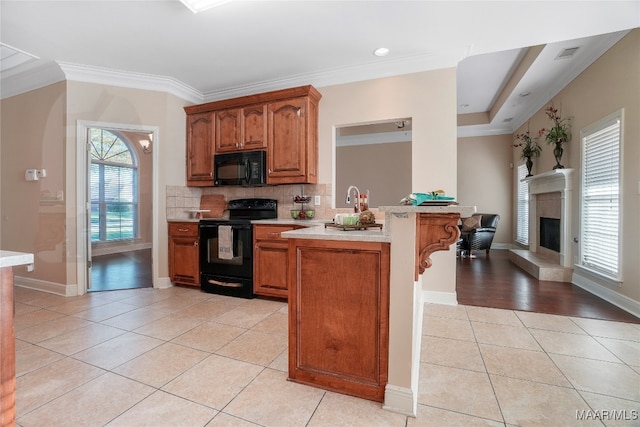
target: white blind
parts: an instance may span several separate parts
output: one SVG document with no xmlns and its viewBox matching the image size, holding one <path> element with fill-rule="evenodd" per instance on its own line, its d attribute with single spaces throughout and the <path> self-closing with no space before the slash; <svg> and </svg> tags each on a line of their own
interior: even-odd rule
<svg viewBox="0 0 640 427">
<path fill-rule="evenodd" d="M 515 238 L 516 242 L 525 245 L 529 244 L 528 238 L 529 236 L 529 187 L 528 182 L 522 180 L 527 176 L 528 171 L 525 164 L 517 166 L 517 177 L 518 181 L 517 190 L 516 234 Z"/>
<path fill-rule="evenodd" d="M 620 114 L 612 118 L 595 125 L 588 131 L 584 133 L 582 140 L 583 148 L 582 152 L 581 243 L 581 265 L 613 279 L 618 279 L 620 270 L 619 263 L 619 227 L 620 183 Z"/>
</svg>

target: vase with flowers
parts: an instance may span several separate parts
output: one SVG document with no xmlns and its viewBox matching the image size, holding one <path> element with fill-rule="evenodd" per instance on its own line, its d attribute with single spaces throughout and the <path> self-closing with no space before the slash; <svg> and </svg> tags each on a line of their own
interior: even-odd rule
<svg viewBox="0 0 640 427">
<path fill-rule="evenodd" d="M 517 148 L 521 147 L 522 149 L 520 158 L 523 160 L 527 159 L 525 163 L 528 171 L 527 177 L 532 176 L 531 172 L 533 164 L 532 157 L 539 157 L 542 149 L 538 143 L 538 137 L 531 137 L 528 129 L 526 132 L 522 133 L 516 134 L 514 138 L 515 140 L 513 147 Z"/>
<path fill-rule="evenodd" d="M 552 169 L 561 169 L 565 167 L 560 163 L 563 153 L 563 148 L 564 144 L 568 143 L 571 138 L 570 127 L 571 129 L 571 118 L 569 117 L 562 118 L 557 108 L 556 109 L 553 105 L 548 107 L 544 110 L 546 115 L 553 122 L 552 127 L 540 129 L 539 136 L 544 138 L 547 144 L 554 146 L 553 152 L 557 164 Z"/>
</svg>

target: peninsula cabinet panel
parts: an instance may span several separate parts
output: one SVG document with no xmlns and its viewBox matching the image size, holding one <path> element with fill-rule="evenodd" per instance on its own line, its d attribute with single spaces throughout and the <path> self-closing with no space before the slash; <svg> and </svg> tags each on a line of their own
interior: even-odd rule
<svg viewBox="0 0 640 427">
<path fill-rule="evenodd" d="M 375 401 L 383 401 L 388 375 L 389 297 L 389 274 L 390 252 L 388 243 L 293 239 L 289 243 L 289 380 Z"/>
<path fill-rule="evenodd" d="M 199 114 L 187 115 L 186 157 L 187 186 L 213 186 L 214 178 L 213 156 L 214 154 L 214 128 L 213 113 L 208 112 Z"/>
<path fill-rule="evenodd" d="M 169 257 L 169 274 L 171 282 L 187 285 L 196 286 L 200 286 L 199 255 L 199 235 L 197 222 L 173 222 L 169 224 L 169 247 L 168 251 Z"/>
<path fill-rule="evenodd" d="M 268 184 L 317 183 L 317 104 L 312 102 L 309 97 L 303 97 L 271 103 L 268 106 L 268 118 L 267 159 L 269 169 L 267 179 Z"/>
</svg>

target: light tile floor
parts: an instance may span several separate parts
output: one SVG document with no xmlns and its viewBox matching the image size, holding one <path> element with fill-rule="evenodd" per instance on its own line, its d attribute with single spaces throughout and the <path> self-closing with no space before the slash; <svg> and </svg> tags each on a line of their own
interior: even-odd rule
<svg viewBox="0 0 640 427">
<path fill-rule="evenodd" d="M 380 404 L 286 381 L 287 361 L 287 305 L 282 302 L 228 298 L 183 288 L 122 290 L 67 298 L 16 287 L 16 315 L 17 425 L 23 426 L 407 426 L 568 426 L 573 425 L 640 426 L 640 325 L 466 306 L 426 305 L 423 324 L 418 415 L 414 418 L 383 410 Z"/>
</svg>

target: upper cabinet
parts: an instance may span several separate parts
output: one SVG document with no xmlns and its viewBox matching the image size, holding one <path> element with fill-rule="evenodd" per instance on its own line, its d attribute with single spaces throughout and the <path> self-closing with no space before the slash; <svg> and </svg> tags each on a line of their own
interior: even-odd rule
<svg viewBox="0 0 640 427">
<path fill-rule="evenodd" d="M 213 172 L 213 147 L 214 123 L 213 118 L 214 114 L 210 112 L 194 114 L 187 115 L 186 123 L 187 127 L 186 131 L 187 135 L 186 142 L 186 169 L 188 186 L 212 186 L 214 181 Z"/>
<path fill-rule="evenodd" d="M 187 115 L 187 186 L 213 186 L 213 154 L 252 150 L 266 149 L 268 169 L 267 184 L 294 184 L 317 183 L 318 155 L 318 106 L 321 95 L 312 85 L 293 88 L 185 107 Z"/>
<path fill-rule="evenodd" d="M 317 103 L 313 103 L 309 97 L 301 97 L 269 103 L 268 108 L 268 143 L 267 160 L 268 168 L 267 183 L 274 184 L 317 183 L 317 118 L 318 112 Z"/>
<path fill-rule="evenodd" d="M 236 108 L 218 111 L 215 114 L 215 126 L 216 130 L 215 135 L 215 152 L 217 153 L 259 149 L 266 148 L 267 124 L 266 116 L 267 106 L 264 104 L 240 108 Z"/>
</svg>

